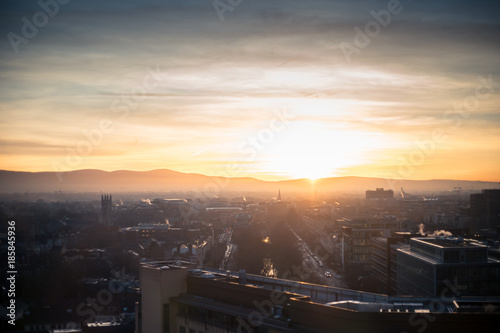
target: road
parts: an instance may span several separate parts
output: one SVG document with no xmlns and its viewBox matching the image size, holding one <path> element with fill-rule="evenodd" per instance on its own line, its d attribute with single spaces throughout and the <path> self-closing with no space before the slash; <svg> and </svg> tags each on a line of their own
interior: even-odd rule
<svg viewBox="0 0 500 333">
<path fill-rule="evenodd" d="M 219 242 L 221 243 L 225 243 L 226 245 L 226 251 L 223 259 L 219 268 L 222 270 L 226 270 L 228 268 L 231 257 L 232 254 L 235 247 L 236 246 L 231 243 L 232 235 L 232 230 L 230 230 L 230 231 L 222 233 L 219 237 Z"/>
<path fill-rule="evenodd" d="M 309 247 L 293 229 L 292 231 L 294 234 L 298 241 L 299 249 L 301 252 L 303 260 L 303 266 L 307 273 L 311 272 L 320 278 L 323 284 L 325 285 L 337 287 L 345 287 L 345 283 L 342 276 L 340 274 L 336 273 L 334 269 L 327 267 L 326 263 L 321 260 L 315 253 L 313 253 Z M 328 271 L 331 275 L 331 277 L 326 277 L 325 275 Z"/>
</svg>

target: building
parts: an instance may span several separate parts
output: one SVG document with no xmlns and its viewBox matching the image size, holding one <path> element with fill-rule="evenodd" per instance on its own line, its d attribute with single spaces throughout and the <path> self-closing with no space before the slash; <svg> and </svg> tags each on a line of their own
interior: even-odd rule
<svg viewBox="0 0 500 333">
<path fill-rule="evenodd" d="M 375 237 L 371 239 L 371 269 L 372 275 L 376 278 L 380 285 L 382 290 L 389 295 L 393 295 L 397 294 L 397 249 L 403 246 L 403 238 L 399 236 L 392 236 L 390 237 Z"/>
<path fill-rule="evenodd" d="M 110 195 L 102 195 L 101 198 L 101 223 L 102 223 L 107 226 L 111 226 L 113 225 L 112 214 L 112 196 Z"/>
<path fill-rule="evenodd" d="M 252 215 L 247 213 L 238 213 L 240 214 L 236 214 L 234 221 L 234 229 L 244 229 L 249 228 L 252 224 Z"/>
<path fill-rule="evenodd" d="M 247 274 L 241 271 L 237 274 L 223 271 L 195 269 L 182 262 L 144 262 L 141 267 L 141 299 L 136 316 L 137 333 L 238 332 L 390 332 L 412 331 L 420 330 L 425 326 L 426 332 L 460 331 L 475 330 L 479 321 L 483 331 L 493 331 L 496 327 L 500 310 L 500 298 L 477 298 L 468 299 L 474 307 L 468 305 L 455 298 L 443 300 L 445 309 L 439 313 L 432 314 L 430 308 L 436 298 L 390 297 L 382 295 Z M 491 311 L 487 313 L 484 309 L 485 304 L 490 305 Z M 461 309 L 461 315 L 457 316 L 453 311 Z"/>
<path fill-rule="evenodd" d="M 371 190 L 366 190 L 366 195 L 365 206 L 373 208 L 387 208 L 396 206 L 397 202 L 394 197 L 394 193 L 392 189 L 386 190 L 382 188 L 377 188 L 375 191 Z"/>
<path fill-rule="evenodd" d="M 464 295 L 500 295 L 500 261 L 492 258 L 488 258 L 488 247 L 477 242 L 456 237 L 430 237 L 428 238 L 414 238 L 410 240 L 410 249 L 397 249 L 397 287 L 399 295 L 439 296 L 450 284 L 464 286 L 460 292 Z"/>
<path fill-rule="evenodd" d="M 238 206 L 231 206 L 214 205 L 205 208 L 204 215 L 204 219 L 214 226 L 214 228 L 224 228 L 233 227 L 234 221 L 236 215 L 242 213 L 243 208 Z"/>
<path fill-rule="evenodd" d="M 130 332 L 134 330 L 134 312 L 131 313 L 124 313 L 119 316 L 114 316 L 96 315 L 94 321 L 86 323 L 82 323 L 81 333 L 125 333 Z M 60 330 L 60 333 L 70 333 L 75 331 Z M 54 331 L 52 332 L 56 333 L 59 331 Z"/>
<path fill-rule="evenodd" d="M 127 240 L 132 242 L 136 242 L 148 239 L 154 238 L 161 241 L 174 241 L 185 238 L 185 229 L 179 228 L 172 228 L 170 224 L 166 221 L 165 223 L 150 223 L 140 224 L 133 227 L 121 228 L 120 232 L 124 234 Z"/>
<path fill-rule="evenodd" d="M 366 193 L 366 198 L 367 200 L 378 199 L 392 199 L 394 198 L 394 194 L 393 190 L 389 189 L 390 190 L 385 190 L 382 188 L 377 188 L 375 191 L 371 190 L 367 190 Z"/>
<path fill-rule="evenodd" d="M 483 193 L 470 194 L 470 212 L 473 225 L 472 226 L 474 231 L 484 228 L 488 228 L 493 230 L 497 230 L 497 227 L 500 226 L 500 189 L 489 189 L 481 191 Z"/>
<path fill-rule="evenodd" d="M 397 250 L 401 248 L 409 248 L 409 239 L 422 236 L 419 234 L 413 234 L 409 232 L 393 232 L 391 237 L 377 237 L 371 238 L 371 273 L 379 283 L 381 291 L 390 295 L 397 295 Z"/>
<path fill-rule="evenodd" d="M 345 221 L 343 228 L 343 263 L 345 268 L 355 266 L 365 266 L 367 267 L 371 265 L 371 237 L 389 237 L 391 233 L 399 230 L 399 223 L 397 219 L 392 217 L 384 217 L 386 218 L 374 219 L 361 219 Z"/>
</svg>

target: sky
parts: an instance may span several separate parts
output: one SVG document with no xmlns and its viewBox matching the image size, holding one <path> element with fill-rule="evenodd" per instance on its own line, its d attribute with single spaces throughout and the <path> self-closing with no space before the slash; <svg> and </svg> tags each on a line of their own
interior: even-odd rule
<svg viewBox="0 0 500 333">
<path fill-rule="evenodd" d="M 0 17 L 0 169 L 19 171 L 64 171 L 88 169 L 144 171 L 158 169 L 232 177 L 253 177 L 265 180 L 351 176 L 409 179 L 452 179 L 500 181 L 500 3 L 496 1 L 435 1 L 425 0 L 383 1 L 287 0 L 267 1 L 253 0 L 143 1 L 45 0 L 39 1 L 2 1 Z"/>
</svg>

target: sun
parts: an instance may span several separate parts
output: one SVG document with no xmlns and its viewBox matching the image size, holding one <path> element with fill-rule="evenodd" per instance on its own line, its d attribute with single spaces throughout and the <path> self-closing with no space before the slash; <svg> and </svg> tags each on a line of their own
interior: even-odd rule
<svg viewBox="0 0 500 333">
<path fill-rule="evenodd" d="M 343 169 L 360 164 L 366 160 L 363 156 L 369 146 L 373 145 L 374 141 L 363 133 L 357 133 L 339 129 L 332 129 L 323 124 L 315 122 L 301 122 L 286 129 L 278 135 L 267 151 L 266 166 L 267 171 L 282 174 L 294 179 L 301 178 L 308 178 L 312 180 L 322 178 L 338 176 Z"/>
<path fill-rule="evenodd" d="M 301 178 L 308 178 L 312 180 L 323 178 L 336 176 L 336 172 L 337 170 L 335 166 L 340 166 L 339 163 L 324 155 L 315 155 L 313 149 L 308 149 L 303 146 L 295 146 L 296 149 L 293 153 L 287 154 L 276 155 L 275 160 L 270 163 L 271 168 L 273 172 L 282 173 L 289 177 L 294 179 Z"/>
<path fill-rule="evenodd" d="M 334 163 L 325 160 L 320 156 L 310 156 L 298 152 L 296 156 L 282 156 L 279 161 L 274 161 L 275 171 L 281 170 L 281 172 L 294 179 L 305 178 L 312 180 L 329 177 L 336 176 L 335 171 L 337 170 L 329 167 Z"/>
</svg>

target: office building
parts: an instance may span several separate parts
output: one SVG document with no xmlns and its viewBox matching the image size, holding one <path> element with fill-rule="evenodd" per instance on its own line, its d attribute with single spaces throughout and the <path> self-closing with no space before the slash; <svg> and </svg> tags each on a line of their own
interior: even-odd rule
<svg viewBox="0 0 500 333">
<path fill-rule="evenodd" d="M 450 284 L 463 286 L 460 295 L 500 295 L 500 260 L 488 258 L 488 247 L 477 242 L 456 237 L 430 237 L 428 238 L 411 238 L 410 243 L 410 249 L 397 249 L 397 283 L 398 295 L 439 296 L 444 289 L 450 288 Z"/>
<path fill-rule="evenodd" d="M 474 231 L 485 228 L 488 228 L 492 230 L 497 230 L 497 227 L 500 226 L 500 189 L 489 189 L 481 191 L 483 193 L 470 194 L 470 211 L 472 222 L 472 227 Z"/>
<path fill-rule="evenodd" d="M 387 293 L 389 295 L 397 295 L 397 250 L 400 248 L 409 248 L 409 239 L 422 236 L 419 234 L 413 234 L 409 232 L 393 232 L 390 237 L 375 237 L 371 239 L 371 274 L 378 282 L 383 293 Z"/>
<path fill-rule="evenodd" d="M 371 239 L 371 270 L 372 274 L 380 285 L 380 289 L 389 295 L 393 295 L 397 294 L 397 249 L 404 246 L 402 237 L 396 236 L 389 237 L 375 237 Z"/>
<path fill-rule="evenodd" d="M 344 267 L 348 268 L 350 266 L 371 266 L 371 237 L 389 237 L 391 233 L 399 230 L 399 222 L 396 218 L 390 217 L 385 218 L 375 219 L 362 219 L 346 221 L 343 226 L 343 259 Z"/>
<path fill-rule="evenodd" d="M 435 314 L 431 313 L 433 298 L 391 297 L 385 295 L 375 294 L 247 274 L 243 272 L 235 273 L 212 270 L 191 269 L 185 262 L 144 262 L 141 267 L 141 298 L 137 315 L 137 333 L 146 333 L 253 332 L 387 332 L 416 331 L 425 326 L 425 332 L 433 332 L 475 330 L 479 321 L 483 331 L 494 330 L 498 321 L 500 298 L 468 299 L 475 304 L 462 302 L 452 303 L 460 299 L 445 300 L 445 310 Z M 486 312 L 478 305 L 490 305 L 491 311 Z M 455 310 L 460 310 L 461 316 L 456 316 Z M 424 318 L 432 318 L 431 322 Z"/>
</svg>

